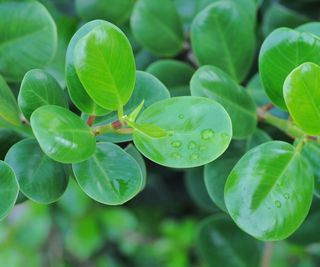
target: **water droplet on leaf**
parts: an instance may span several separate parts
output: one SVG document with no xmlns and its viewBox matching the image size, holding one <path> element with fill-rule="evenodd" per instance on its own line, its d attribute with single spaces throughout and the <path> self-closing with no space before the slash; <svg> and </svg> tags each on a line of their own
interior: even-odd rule
<svg viewBox="0 0 320 267">
<path fill-rule="evenodd" d="M 224 139 L 229 139 L 230 137 L 231 136 L 227 133 L 221 133 L 221 137 Z"/>
<path fill-rule="evenodd" d="M 207 146 L 201 145 L 199 148 L 200 151 L 203 151 L 207 149 Z"/>
<path fill-rule="evenodd" d="M 192 150 L 196 148 L 197 148 L 197 144 L 193 141 L 190 141 L 188 145 L 188 149 Z"/>
<path fill-rule="evenodd" d="M 184 119 L 184 115 L 183 114 L 179 114 L 178 117 L 180 119 Z"/>
<path fill-rule="evenodd" d="M 206 129 L 201 132 L 201 137 L 203 140 L 207 140 L 211 139 L 214 135 L 215 134 L 213 130 L 211 129 Z"/>
<path fill-rule="evenodd" d="M 281 202 L 278 200 L 275 201 L 275 206 L 278 208 L 282 207 L 281 206 Z"/>
<path fill-rule="evenodd" d="M 192 160 L 195 160 L 199 158 L 199 154 L 197 153 L 192 153 L 190 157 Z"/>
<path fill-rule="evenodd" d="M 176 148 L 180 148 L 182 144 L 182 142 L 178 140 L 173 141 L 171 143 L 172 147 Z"/>
<path fill-rule="evenodd" d="M 181 159 L 181 154 L 177 152 L 173 152 L 171 155 L 172 158 L 177 159 Z"/>
<path fill-rule="evenodd" d="M 291 196 L 287 193 L 285 193 L 284 196 L 285 199 L 289 199 L 290 197 Z"/>
</svg>

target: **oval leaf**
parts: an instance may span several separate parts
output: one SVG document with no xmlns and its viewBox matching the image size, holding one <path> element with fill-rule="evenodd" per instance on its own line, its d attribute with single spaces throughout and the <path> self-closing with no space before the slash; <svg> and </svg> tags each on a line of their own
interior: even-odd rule
<svg viewBox="0 0 320 267">
<path fill-rule="evenodd" d="M 320 66 L 313 63 L 304 63 L 298 67 L 293 70 L 287 77 L 284 84 L 283 88 L 284 98 L 290 114 L 294 120 L 301 129 L 307 133 L 311 135 L 320 135 L 320 80 L 316 77 L 320 77 Z"/>
<path fill-rule="evenodd" d="M 183 34 L 182 23 L 179 17 L 175 5 L 169 0 L 155 1 L 143 0 L 139 0 L 135 5 L 131 18 L 131 29 L 136 39 L 141 45 L 157 55 L 166 56 L 174 56 L 183 49 Z"/>
<path fill-rule="evenodd" d="M 34 133 L 43 151 L 51 158 L 57 161 L 65 163 L 73 163 L 82 161 L 87 159 L 95 152 L 95 137 L 88 126 L 76 115 L 70 111 L 61 107 L 49 105 L 43 106 L 34 111 L 31 117 L 31 125 Z"/>
<path fill-rule="evenodd" d="M 142 172 L 136 160 L 118 146 L 111 143 L 106 143 L 102 142 L 97 144 L 96 150 L 92 157 L 85 161 L 77 164 L 73 164 L 73 170 L 76 178 L 80 186 L 86 194 L 95 200 L 104 204 L 115 205 L 122 204 L 134 197 L 141 189 L 144 180 Z"/>
<path fill-rule="evenodd" d="M 236 165 L 231 172 L 227 180 L 225 188 L 225 203 L 230 215 L 239 227 L 246 232 L 256 238 L 263 240 L 279 240 L 287 238 L 290 235 L 300 226 L 308 213 L 312 201 L 314 186 L 314 178 L 311 168 L 308 163 L 293 146 L 287 143 L 279 141 L 271 141 L 254 148 L 245 154 Z"/>
<path fill-rule="evenodd" d="M 1 182 L 0 193 L 1 202 L 0 209 L 0 220 L 7 216 L 11 209 L 13 208 L 19 193 L 19 186 L 14 172 L 10 166 L 6 163 L 2 161 L 0 161 L 0 184 Z"/>
<path fill-rule="evenodd" d="M 133 91 L 135 82 L 135 65 L 133 53 L 131 46 L 128 40 L 121 30 L 112 24 L 107 22 L 103 22 L 92 30 L 78 41 L 74 50 L 74 65 L 78 76 L 82 84 L 89 95 L 97 104 L 106 109 L 112 110 L 116 110 L 126 104 L 130 97 Z"/>
<path fill-rule="evenodd" d="M 206 98 L 186 96 L 184 97 L 177 97 L 160 101 L 152 105 L 143 112 L 137 120 L 140 125 L 154 125 L 161 128 L 169 134 L 159 138 L 153 138 L 139 131 L 134 131 L 133 138 L 135 144 L 138 150 L 148 158 L 162 165 L 179 168 L 200 166 L 212 161 L 221 155 L 226 149 L 230 142 L 232 134 L 232 129 L 230 117 L 221 105 L 214 101 Z"/>
<path fill-rule="evenodd" d="M 25 139 L 15 144 L 8 152 L 5 159 L 6 162 L 11 165 L 16 174 L 22 193 L 30 199 L 39 203 L 46 204 L 52 203 L 62 196 L 68 184 L 68 178 L 65 173 L 64 166 L 59 163 L 54 161 L 44 154 L 35 139 Z"/>
<path fill-rule="evenodd" d="M 245 90 L 234 82 L 229 75 L 218 68 L 211 66 L 204 66 L 196 71 L 191 81 L 191 95 L 208 97 L 217 101 L 226 109 L 232 121 L 233 131 L 233 137 L 239 139 L 247 137 L 253 133 L 256 128 L 257 119 L 256 118 L 256 107 L 254 102 Z"/>
<path fill-rule="evenodd" d="M 76 45 L 78 41 L 96 27 L 102 24 L 104 22 L 100 20 L 95 20 L 85 24 L 75 33 L 71 39 L 67 49 L 66 58 L 66 65 L 65 69 L 66 77 L 66 81 L 69 94 L 72 101 L 76 106 L 80 110 L 85 113 L 91 115 L 96 115 L 100 116 L 111 112 L 105 109 L 104 109 L 96 104 L 90 97 L 86 91 L 78 78 L 74 64 L 74 50 Z"/>
<path fill-rule="evenodd" d="M 207 7 L 197 15 L 192 24 L 191 33 L 191 42 L 194 53 L 200 65 L 214 65 L 220 68 L 231 76 L 238 82 L 241 82 L 247 74 L 250 68 L 254 53 L 255 43 L 254 28 L 252 22 L 239 7 L 238 5 L 229 1 L 219 1 Z M 241 43 L 241 49 L 238 48 Z"/>
<path fill-rule="evenodd" d="M 45 105 L 55 105 L 64 107 L 68 109 L 68 104 L 65 93 L 63 91 L 56 80 L 48 73 L 42 70 L 35 69 L 27 72 L 24 77 L 22 81 L 19 93 L 18 100 L 19 105 L 25 117 L 29 120 L 32 113 L 35 110 L 39 107 Z"/>
<path fill-rule="evenodd" d="M 261 48 L 259 58 L 259 67 L 261 79 L 266 92 L 273 103 L 286 110 L 286 105 L 283 96 L 283 86 L 285 79 L 294 68 L 305 62 L 312 62 L 320 65 L 320 53 L 318 52 L 320 48 L 320 39 L 313 35 L 308 33 L 300 32 L 286 28 L 281 28 L 273 31 L 265 40 Z"/>
<path fill-rule="evenodd" d="M 0 117 L 1 117 L 5 120 L 15 125 L 17 125 L 21 124 L 20 119 L 20 111 L 15 97 L 8 85 L 1 75 L 0 76 Z"/>
<path fill-rule="evenodd" d="M 57 43 L 57 32 L 55 23 L 51 16 L 42 4 L 36 1 L 2 1 L 0 4 L 0 30 L 1 34 L 0 41 L 0 72 L 7 80 L 19 81 L 27 71 L 33 68 L 40 68 L 46 65 L 53 58 L 56 51 Z"/>
</svg>

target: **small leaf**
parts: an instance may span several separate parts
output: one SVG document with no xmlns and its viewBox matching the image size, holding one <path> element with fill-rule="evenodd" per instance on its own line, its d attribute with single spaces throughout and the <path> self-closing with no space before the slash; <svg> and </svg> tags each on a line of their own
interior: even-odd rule
<svg viewBox="0 0 320 267">
<path fill-rule="evenodd" d="M 213 65 L 220 68 L 231 76 L 238 82 L 241 82 L 246 76 L 250 68 L 254 53 L 255 43 L 254 26 L 252 20 L 247 17 L 245 12 L 236 4 L 229 1 L 219 1 L 209 6 L 199 13 L 193 21 L 191 31 L 191 42 L 194 53 L 200 65 Z M 238 48 L 241 43 L 241 49 Z"/>
<path fill-rule="evenodd" d="M 35 110 L 39 107 L 45 105 L 55 105 L 63 107 L 68 108 L 68 104 L 66 96 L 56 80 L 49 74 L 42 70 L 34 69 L 27 72 L 24 77 L 22 81 L 19 93 L 18 100 L 19 105 L 25 117 L 29 120 L 32 113 Z"/>
<path fill-rule="evenodd" d="M 293 70 L 287 77 L 284 83 L 283 90 L 284 98 L 290 114 L 299 127 L 308 134 L 313 135 L 320 135 L 320 79 L 318 78 L 320 75 L 320 66 L 313 63 L 304 63 Z"/>
<path fill-rule="evenodd" d="M 155 125 L 166 131 L 169 135 L 159 138 L 155 138 L 149 137 L 134 130 L 133 137 L 134 143 L 139 151 L 148 158 L 162 165 L 172 167 L 180 168 L 200 166 L 212 161 L 221 155 L 226 149 L 231 141 L 232 131 L 231 121 L 227 113 L 222 106 L 213 100 L 199 97 L 184 96 L 186 97 L 177 97 L 157 102 L 149 107 L 138 117 L 137 122 L 142 125 L 147 124 Z"/>
<path fill-rule="evenodd" d="M 106 109 L 112 110 L 116 110 L 126 104 L 133 92 L 135 81 L 135 65 L 133 53 L 130 43 L 122 31 L 111 23 L 104 22 L 93 29 L 78 41 L 74 50 L 74 65 L 78 76 L 87 93 L 97 104 Z"/>
<path fill-rule="evenodd" d="M 77 164 L 73 164 L 73 170 L 76 178 L 80 186 L 84 191 L 88 195 L 95 200 L 104 204 L 113 205 L 123 204 L 135 196 L 141 189 L 143 182 L 143 174 L 136 160 L 118 146 L 111 143 L 106 143 L 102 142 L 97 144 L 96 150 L 92 157 L 87 160 Z"/>
<path fill-rule="evenodd" d="M 213 99 L 220 103 L 227 111 L 232 121 L 233 131 L 233 138 L 241 139 L 247 137 L 253 133 L 256 128 L 257 119 L 256 118 L 256 107 L 254 102 L 245 90 L 234 82 L 231 77 L 221 70 L 213 66 L 203 66 L 196 71 L 191 81 L 191 94 L 195 96 L 201 96 Z"/>
<path fill-rule="evenodd" d="M 135 38 L 141 45 L 157 55 L 166 56 L 174 56 L 183 49 L 183 33 L 182 24 L 175 7 L 171 0 L 152 1 L 146 0 L 139 0 L 135 5 L 130 22 L 132 31 Z"/>
<path fill-rule="evenodd" d="M 137 117 L 141 111 L 144 105 L 144 100 L 142 100 L 142 101 L 128 116 L 128 120 L 131 121 L 135 122 L 135 121 Z"/>
<path fill-rule="evenodd" d="M 246 232 L 258 239 L 265 240 L 281 240 L 286 238 L 294 232 L 301 224 L 307 216 L 312 201 L 314 186 L 314 179 L 312 170 L 309 164 L 293 146 L 287 143 L 280 141 L 271 141 L 254 148 L 245 154 L 236 165 L 231 172 L 227 180 L 225 188 L 225 203 L 230 215 L 239 227 Z"/>
<path fill-rule="evenodd" d="M 259 56 L 259 64 L 260 76 L 265 90 L 272 102 L 281 108 L 286 110 L 286 105 L 283 96 L 283 86 L 285 79 L 293 69 L 305 62 L 312 62 L 320 65 L 320 53 L 318 53 L 320 46 L 320 39 L 313 35 L 308 33 L 300 32 L 286 28 L 280 28 L 273 31 L 265 40 L 261 48 Z"/>
<path fill-rule="evenodd" d="M 7 121 L 15 125 L 17 125 L 21 124 L 20 119 L 20 111 L 16 100 L 11 90 L 1 75 L 0 76 L 0 117 L 1 117 Z"/>
<path fill-rule="evenodd" d="M 1 202 L 0 209 L 0 220 L 4 219 L 8 214 L 12 208 L 13 208 L 17 198 L 19 190 L 19 186 L 14 172 L 10 166 L 6 163 L 2 161 L 0 161 L 0 184 L 1 182 L 0 193 Z"/>
<path fill-rule="evenodd" d="M 15 144 L 7 153 L 5 160 L 12 167 L 16 174 L 22 193 L 30 199 L 39 203 L 46 204 L 52 203 L 62 196 L 67 186 L 68 182 L 63 165 L 51 159 L 43 153 L 35 139 L 25 139 Z"/>
<path fill-rule="evenodd" d="M 45 154 L 46 154 L 51 158 L 57 161 L 65 163 L 73 163 L 82 161 L 87 159 L 94 153 L 95 147 L 95 137 L 88 126 L 76 115 L 70 111 L 61 107 L 50 105 L 39 107 L 31 116 L 31 125 L 35 136 Z"/>
<path fill-rule="evenodd" d="M 246 151 L 247 151 L 261 144 L 271 141 L 272 139 L 267 133 L 262 130 L 258 128 L 257 128 L 253 134 L 246 139 Z"/>
<path fill-rule="evenodd" d="M 104 22 L 100 20 L 95 20 L 85 24 L 75 33 L 71 39 L 67 49 L 66 58 L 66 79 L 68 91 L 71 99 L 78 109 L 87 114 L 92 115 L 96 115 L 100 116 L 111 112 L 108 110 L 104 109 L 95 103 L 90 97 L 84 88 L 78 77 L 74 64 L 74 50 L 76 45 L 78 41 L 96 27 L 102 24 Z"/>
<path fill-rule="evenodd" d="M 14 81 L 20 81 L 25 73 L 32 68 L 40 68 L 46 65 L 49 61 L 53 59 L 57 45 L 57 32 L 54 20 L 43 5 L 36 1 L 2 1 L 0 4 L 0 30 L 1 34 L 0 43 L 0 72 L 7 80 Z"/>
</svg>

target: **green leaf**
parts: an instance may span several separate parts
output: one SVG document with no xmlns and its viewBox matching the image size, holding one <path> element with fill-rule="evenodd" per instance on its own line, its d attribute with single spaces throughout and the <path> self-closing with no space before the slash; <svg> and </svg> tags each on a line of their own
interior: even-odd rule
<svg viewBox="0 0 320 267">
<path fill-rule="evenodd" d="M 85 0 L 76 0 L 75 3 L 76 10 L 80 17 L 86 20 L 100 19 L 104 19 L 118 25 L 123 24 L 128 21 L 129 18 L 134 5 L 135 0 L 107 0 L 109 1 L 101 0 L 93 0 L 89 1 Z"/>
<path fill-rule="evenodd" d="M 64 166 L 59 163 L 54 161 L 44 154 L 35 139 L 25 139 L 15 144 L 7 153 L 5 160 L 12 167 L 16 174 L 22 193 L 30 199 L 39 203 L 46 204 L 54 202 L 60 198 L 66 189 L 68 182 L 68 178 L 65 173 Z"/>
<path fill-rule="evenodd" d="M 260 254 L 260 250 L 258 242 L 238 229 L 230 219 L 223 215 L 224 216 L 216 216 L 210 217 L 201 222 L 198 229 L 197 238 L 197 244 L 200 252 L 208 265 L 209 266 L 238 267 L 255 267 L 259 266 Z"/>
<path fill-rule="evenodd" d="M 266 132 L 258 128 L 257 128 L 253 134 L 246 139 L 246 151 L 247 151 L 261 144 L 271 141 L 272 139 Z"/>
<path fill-rule="evenodd" d="M 55 23 L 48 11 L 41 4 L 36 1 L 11 1 L 0 3 L 0 30 L 1 34 L 0 39 L 0 72 L 6 79 L 14 81 L 20 81 L 27 70 L 34 68 L 40 68 L 44 66 L 53 59 L 57 45 L 57 35 Z"/>
<path fill-rule="evenodd" d="M 271 102 L 265 91 L 260 78 L 259 73 L 257 73 L 252 77 L 246 86 L 246 90 L 247 92 L 252 98 L 256 104 L 256 105 L 260 107 L 265 105 Z"/>
<path fill-rule="evenodd" d="M 77 75 L 76 70 L 74 64 L 74 53 L 75 47 L 78 41 L 96 27 L 104 23 L 100 20 L 95 20 L 85 24 L 75 33 L 71 39 L 67 49 L 66 58 L 66 65 L 65 69 L 67 86 L 70 97 L 72 101 L 76 106 L 80 110 L 85 113 L 91 115 L 99 115 L 97 116 L 105 115 L 111 111 L 104 109 L 96 104 L 90 97 L 84 88 Z"/>
<path fill-rule="evenodd" d="M 320 135 L 320 79 L 318 78 L 320 75 L 320 66 L 316 65 L 317 64 L 307 62 L 294 69 L 287 77 L 284 83 L 283 90 L 284 98 L 290 114 L 299 127 L 305 132 L 311 135 Z"/>
<path fill-rule="evenodd" d="M 76 178 L 80 186 L 86 194 L 95 200 L 104 204 L 113 205 L 123 204 L 135 196 L 141 189 L 143 182 L 143 176 L 142 171 L 136 160 L 118 146 L 111 143 L 106 143 L 102 142 L 97 144 L 96 150 L 92 157 L 85 161 L 77 164 L 73 164 L 73 170 Z"/>
<path fill-rule="evenodd" d="M 39 107 L 45 105 L 55 105 L 63 107 L 68 108 L 68 104 L 65 93 L 63 91 L 56 80 L 48 73 L 42 70 L 34 69 L 27 72 L 24 77 L 21 84 L 19 93 L 18 98 L 18 103 L 25 117 L 29 120 L 32 113 L 35 110 Z"/>
<path fill-rule="evenodd" d="M 230 215 L 239 227 L 246 232 L 258 239 L 265 240 L 279 240 L 287 238 L 290 235 L 299 227 L 307 215 L 311 204 L 314 187 L 314 179 L 312 170 L 305 158 L 301 156 L 300 152 L 291 145 L 281 141 L 272 141 L 254 148 L 245 154 L 236 165 L 231 172 L 226 183 L 225 190 L 225 203 Z"/>
<path fill-rule="evenodd" d="M 182 23 L 179 17 L 174 3 L 170 0 L 155 1 L 143 0 L 139 0 L 135 5 L 131 18 L 131 27 L 133 34 L 138 42 L 143 46 L 155 54 L 158 55 L 170 57 L 175 55 L 181 51 L 183 47 L 183 34 Z"/>
<path fill-rule="evenodd" d="M 16 100 L 14 95 L 9 87 L 6 82 L 0 74 L 0 117 L 1 117 L 7 121 L 15 125 L 17 125 L 21 124 L 20 119 L 20 111 Z"/>
<path fill-rule="evenodd" d="M 82 161 L 87 159 L 95 152 L 95 137 L 88 126 L 76 115 L 70 111 L 61 107 L 50 105 L 39 107 L 31 116 L 31 125 L 35 136 L 45 154 L 46 154 L 51 158 L 57 161 L 65 163 L 73 163 Z"/>
<path fill-rule="evenodd" d="M 252 21 L 249 19 L 238 5 L 229 1 L 219 1 L 207 7 L 197 15 L 192 24 L 191 33 L 191 42 L 193 51 L 200 65 L 214 65 L 220 68 L 231 76 L 238 82 L 241 82 L 246 76 L 250 68 L 254 53 L 255 43 L 254 29 Z"/>
<path fill-rule="evenodd" d="M 320 53 L 318 53 L 320 46 L 320 39 L 313 35 L 308 33 L 300 32 L 286 28 L 279 28 L 272 32 L 265 40 L 261 48 L 259 58 L 259 64 L 260 76 L 265 90 L 272 102 L 281 108 L 286 109 L 286 105 L 283 96 L 283 86 L 285 79 L 293 69 L 305 62 L 312 62 L 320 65 Z"/>
<path fill-rule="evenodd" d="M 232 121 L 233 131 L 233 138 L 241 139 L 247 137 L 253 133 L 256 128 L 257 119 L 256 118 L 256 107 L 254 102 L 245 90 L 234 82 L 231 77 L 221 70 L 213 66 L 204 66 L 197 70 L 191 80 L 191 95 L 207 97 L 215 100 L 223 106 L 229 114 Z"/>
<path fill-rule="evenodd" d="M 168 59 L 166 60 L 159 60 L 151 64 L 146 70 L 148 72 L 155 76 L 169 89 L 172 96 L 177 96 L 190 95 L 189 83 L 193 74 L 195 70 L 189 65 L 181 61 Z"/>
<path fill-rule="evenodd" d="M 177 97 L 157 102 L 149 107 L 138 117 L 137 122 L 142 125 L 147 124 L 156 125 L 170 134 L 160 138 L 153 138 L 136 131 L 133 134 L 133 139 L 137 148 L 143 155 L 159 164 L 166 166 L 180 168 L 200 166 L 212 161 L 221 155 L 226 149 L 230 142 L 232 134 L 232 128 L 229 116 L 222 106 L 213 100 L 201 97 L 196 97 L 187 96 L 183 97 Z M 216 120 L 211 120 L 213 116 Z"/>
<path fill-rule="evenodd" d="M 17 198 L 19 190 L 19 186 L 14 172 L 10 166 L 6 163 L 2 161 L 0 161 L 0 183 L 1 181 L 0 193 L 1 202 L 0 209 L 0 220 L 7 216 L 11 209 L 13 208 Z"/>
<path fill-rule="evenodd" d="M 299 26 L 295 29 L 296 31 L 305 32 L 311 33 L 319 37 L 320 37 L 320 22 L 310 22 Z"/>
<path fill-rule="evenodd" d="M 130 43 L 122 31 L 111 23 L 103 22 L 93 29 L 78 41 L 74 49 L 74 65 L 78 76 L 82 84 L 90 97 L 100 106 L 110 110 L 116 110 L 126 104 L 133 92 L 135 81 L 135 65 L 133 53 Z"/>
<path fill-rule="evenodd" d="M 132 95 L 129 101 L 124 107 L 124 114 L 130 114 L 141 102 L 141 100 L 144 100 L 144 105 L 141 111 L 142 111 L 152 104 L 161 100 L 170 98 L 170 94 L 167 88 L 156 78 L 152 75 L 141 71 L 136 71 L 136 81 L 134 90 Z M 130 134 L 125 135 L 121 134 L 108 133 L 97 137 L 97 140 L 101 141 L 112 142 L 123 142 L 132 140 L 132 135 Z M 118 114 L 115 112 L 114 112 L 102 117 L 97 117 L 95 121 L 95 126 L 106 124 L 118 120 Z"/>
</svg>

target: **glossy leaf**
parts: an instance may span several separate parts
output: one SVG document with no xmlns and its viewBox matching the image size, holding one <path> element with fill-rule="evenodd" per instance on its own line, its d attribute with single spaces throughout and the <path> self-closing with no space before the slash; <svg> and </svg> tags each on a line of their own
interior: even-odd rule
<svg viewBox="0 0 320 267">
<path fill-rule="evenodd" d="M 85 24 L 75 33 L 71 39 L 67 49 L 66 56 L 66 65 L 65 69 L 66 77 L 66 81 L 69 94 L 72 101 L 76 106 L 80 110 L 85 113 L 91 115 L 105 115 L 111 111 L 104 109 L 95 103 L 90 97 L 84 88 L 78 77 L 74 64 L 74 50 L 76 45 L 78 41 L 96 27 L 104 23 L 100 20 L 95 20 Z"/>
<path fill-rule="evenodd" d="M 293 70 L 287 77 L 284 83 L 283 90 L 285 102 L 292 117 L 297 124 L 302 130 L 311 135 L 320 135 L 320 79 L 318 78 L 320 75 L 320 66 L 313 63 L 304 63 Z"/>
<path fill-rule="evenodd" d="M 253 134 L 249 137 L 246 140 L 246 151 L 247 151 L 261 144 L 271 141 L 272 139 L 269 135 L 269 134 L 262 130 L 258 128 L 257 128 Z"/>
<path fill-rule="evenodd" d="M 195 96 L 201 96 L 213 99 L 220 103 L 227 111 L 232 121 L 233 131 L 233 137 L 239 139 L 244 138 L 252 134 L 256 127 L 256 106 L 251 98 L 244 89 L 236 84 L 231 78 L 231 77 L 221 70 L 213 66 L 204 66 L 196 71 L 191 81 L 191 94 Z"/>
<path fill-rule="evenodd" d="M 239 7 L 238 5 L 229 1 L 219 1 L 209 6 L 199 13 L 192 23 L 191 36 L 191 42 L 193 51 L 200 65 L 213 65 L 218 67 L 227 73 L 238 82 L 241 82 L 246 76 L 250 68 L 253 57 L 255 45 L 254 27 L 252 22 Z M 241 43 L 241 49 L 238 48 Z"/>
<path fill-rule="evenodd" d="M 51 158 L 57 161 L 65 163 L 73 163 L 82 161 L 87 159 L 94 153 L 95 147 L 95 137 L 88 126 L 76 115 L 70 111 L 61 107 L 51 105 L 47 105 L 41 107 L 34 111 L 31 117 L 31 125 L 35 136 L 45 154 L 46 154 Z"/>
<path fill-rule="evenodd" d="M 19 186 L 14 172 L 10 166 L 6 163 L 2 161 L 0 161 L 0 183 L 1 181 L 0 194 L 1 201 L 0 208 L 0 220 L 7 216 L 11 209 L 13 208 L 17 198 L 19 190 Z"/>
<path fill-rule="evenodd" d="M 22 193 L 30 199 L 39 203 L 48 204 L 57 200 L 64 192 L 68 183 L 68 178 L 65 173 L 63 165 L 51 159 L 43 153 L 36 140 L 34 139 L 25 139 L 15 144 L 7 153 L 5 160 L 12 167 L 16 174 Z"/>
<path fill-rule="evenodd" d="M 92 157 L 87 160 L 77 164 L 73 164 L 73 170 L 76 178 L 80 186 L 84 191 L 88 195 L 95 200 L 104 204 L 113 205 L 123 204 L 135 196 L 141 189 L 143 182 L 143 175 L 139 165 L 135 159 L 119 147 L 111 143 L 102 142 L 97 144 L 96 150 Z"/>
<path fill-rule="evenodd" d="M 140 0 L 135 4 L 130 23 L 133 34 L 138 42 L 144 47 L 157 55 L 166 56 L 174 56 L 183 49 L 183 33 L 182 24 L 175 6 L 171 0 L 154 1 L 144 0 Z"/>
<path fill-rule="evenodd" d="M 198 228 L 197 239 L 197 244 L 200 252 L 208 265 L 209 266 L 238 267 L 254 267 L 259 266 L 260 255 L 260 250 L 258 242 L 251 237 L 242 232 L 236 227 L 232 221 L 225 216 L 213 216 L 215 217 L 210 217 L 201 222 Z"/>
<path fill-rule="evenodd" d="M 74 49 L 74 65 L 78 76 L 82 84 L 89 95 L 97 104 L 106 109 L 112 110 L 116 110 L 126 104 L 130 97 L 133 91 L 135 82 L 135 64 L 132 49 L 128 40 L 122 31 L 111 23 L 103 22 L 92 30 L 78 41 Z"/>
<path fill-rule="evenodd" d="M 246 232 L 258 239 L 265 240 L 279 240 L 287 238 L 290 235 L 299 227 L 307 215 L 311 204 L 314 187 L 314 179 L 312 170 L 305 158 L 290 144 L 280 141 L 272 141 L 254 148 L 245 154 L 236 165 L 231 172 L 227 180 L 225 188 L 225 203 L 230 215 L 239 227 Z"/>
<path fill-rule="evenodd" d="M 145 70 L 154 75 L 169 89 L 172 96 L 177 96 L 190 95 L 189 83 L 193 74 L 195 70 L 189 65 L 183 62 L 175 60 L 171 60 L 160 60 L 153 63 Z"/>
<path fill-rule="evenodd" d="M 259 58 L 259 67 L 261 79 L 266 92 L 273 103 L 281 108 L 286 109 L 286 105 L 283 96 L 283 85 L 286 78 L 294 68 L 305 62 L 312 62 L 320 65 L 320 55 L 318 51 L 320 48 L 320 39 L 316 38 L 315 36 L 308 33 L 300 32 L 286 28 L 280 28 L 273 31 L 265 40 L 261 48 Z"/>
<path fill-rule="evenodd" d="M 32 113 L 35 110 L 39 107 L 45 105 L 55 105 L 63 107 L 68 108 L 68 105 L 65 93 L 63 91 L 56 80 L 48 73 L 42 70 L 35 69 L 27 72 L 24 77 L 22 81 L 19 93 L 18 100 L 19 105 L 25 117 L 29 120 Z"/>
<path fill-rule="evenodd" d="M 180 168 L 200 166 L 212 161 L 221 155 L 226 149 L 230 142 L 232 134 L 232 128 L 229 116 L 222 106 L 213 100 L 199 97 L 184 96 L 186 97 L 177 97 L 160 101 L 152 105 L 143 112 L 137 120 L 137 123 L 144 124 L 155 125 L 168 132 L 167 136 L 159 138 L 153 138 L 134 130 L 133 139 L 137 148 L 143 155 L 159 164 L 166 166 Z"/>
<path fill-rule="evenodd" d="M 21 123 L 20 120 L 20 111 L 16 100 L 14 95 L 9 87 L 6 82 L 0 74 L 0 117 L 1 117 L 5 120 L 13 124 L 18 125 Z"/>
<path fill-rule="evenodd" d="M 106 1 L 104 0 L 95 0 L 91 1 L 85 0 L 76 0 L 75 2 L 76 10 L 80 17 L 86 20 L 99 19 L 104 19 L 118 25 L 125 23 L 129 18 L 134 5 L 134 0 L 110 0 Z"/>
<path fill-rule="evenodd" d="M 1 34 L 0 39 L 0 72 L 6 79 L 14 81 L 20 81 L 27 70 L 34 68 L 40 68 L 46 65 L 54 56 L 57 44 L 57 36 L 55 23 L 48 11 L 38 1 L 17 1 L 3 2 L 0 3 L 0 30 Z"/>
<path fill-rule="evenodd" d="M 306 23 L 297 27 L 295 30 L 302 32 L 306 32 L 311 33 L 319 37 L 320 37 L 320 22 L 308 22 L 310 23 Z"/>
<path fill-rule="evenodd" d="M 129 101 L 124 107 L 124 114 L 129 114 L 144 100 L 142 111 L 152 104 L 161 100 L 170 98 L 170 94 L 167 88 L 156 78 L 152 75 L 145 72 L 137 71 L 136 74 L 136 81 L 134 90 L 132 95 Z M 123 142 L 132 140 L 132 135 L 130 134 L 127 135 L 121 134 L 108 133 L 97 137 L 97 140 L 101 141 L 112 142 Z M 102 117 L 97 117 L 95 122 L 95 126 L 110 123 L 114 121 L 118 120 L 118 116 L 116 112 L 114 112 Z"/>
</svg>

